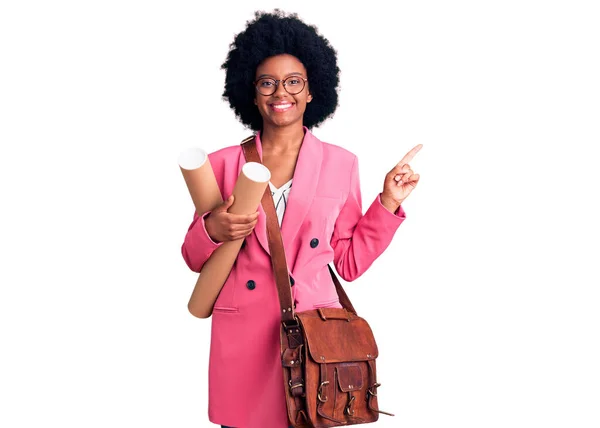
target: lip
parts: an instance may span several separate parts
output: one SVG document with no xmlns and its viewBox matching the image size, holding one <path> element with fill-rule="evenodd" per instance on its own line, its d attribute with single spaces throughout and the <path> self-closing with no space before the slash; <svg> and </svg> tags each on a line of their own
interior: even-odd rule
<svg viewBox="0 0 600 428">
<path fill-rule="evenodd" d="M 270 110 L 274 112 L 285 112 L 289 110 L 294 107 L 295 103 L 291 102 L 277 102 L 279 103 L 275 103 L 269 104 L 269 106 Z"/>
</svg>

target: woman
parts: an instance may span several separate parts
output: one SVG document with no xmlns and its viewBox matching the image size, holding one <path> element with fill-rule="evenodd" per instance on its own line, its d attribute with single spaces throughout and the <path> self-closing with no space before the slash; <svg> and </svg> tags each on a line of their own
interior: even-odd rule
<svg viewBox="0 0 600 428">
<path fill-rule="evenodd" d="M 256 132 L 256 146 L 263 163 L 271 172 L 271 187 L 283 239 L 296 311 L 300 312 L 318 307 L 341 307 L 327 264 L 333 262 L 338 273 L 346 282 L 358 278 L 386 248 L 405 217 L 401 204 L 417 184 L 420 175 L 413 173 L 408 163 L 421 147 L 417 146 L 385 176 L 383 189 L 363 215 L 356 155 L 338 146 L 319 141 L 310 130 L 333 114 L 337 106 L 338 69 L 335 51 L 314 27 L 306 25 L 294 15 L 288 15 L 276 10 L 272 13 L 259 13 L 235 39 L 223 67 L 226 71 L 224 98 L 229 102 L 240 121 Z M 237 144 L 211 153 L 209 157 L 225 202 L 211 212 L 195 214 L 182 246 L 182 254 L 190 269 L 198 273 L 214 250 L 225 241 L 245 238 L 245 243 L 227 280 L 214 303 L 209 372 L 209 419 L 214 423 L 237 428 L 288 428 L 279 343 L 279 304 L 267 240 L 265 214 L 261 205 L 256 213 L 249 215 L 234 215 L 226 212 L 233 202 L 232 189 L 245 161 L 241 146 Z"/>
</svg>

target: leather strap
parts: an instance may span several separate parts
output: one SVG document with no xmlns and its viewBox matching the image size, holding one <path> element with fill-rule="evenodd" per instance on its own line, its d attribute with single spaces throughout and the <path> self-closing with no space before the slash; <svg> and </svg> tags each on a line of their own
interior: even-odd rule
<svg viewBox="0 0 600 428">
<path fill-rule="evenodd" d="M 284 248 L 273 200 L 269 186 L 267 186 L 263 195 L 261 202 L 266 215 L 266 225 L 269 248 L 280 302 L 282 322 L 286 325 L 295 322 L 295 314 L 290 282 Z M 330 265 L 328 265 L 329 270 L 335 286 L 341 305 L 349 311 L 356 315 L 356 311 L 353 306 Z M 241 142 L 246 161 L 251 162 L 262 163 L 257 151 L 255 137 L 250 137 Z"/>
<path fill-rule="evenodd" d="M 337 293 L 339 297 L 340 302 L 344 308 L 356 315 L 358 315 L 352 304 L 350 300 L 335 274 L 330 265 L 328 265 L 329 270 L 336 288 Z"/>
<path fill-rule="evenodd" d="M 368 407 L 371 411 L 390 416 L 394 416 L 394 414 L 379 410 L 378 406 L 373 405 L 374 397 L 377 397 L 377 388 L 381 385 L 377 382 L 376 377 L 375 362 L 372 360 L 368 360 L 369 378 L 371 383 L 367 389 L 367 397 Z"/>
<path fill-rule="evenodd" d="M 273 200 L 270 190 L 270 186 L 267 186 L 263 195 L 261 202 L 266 215 L 266 226 L 269 248 L 271 256 L 271 261 L 277 286 L 281 310 L 281 315 L 283 323 L 295 321 L 294 308 L 292 297 L 290 280 L 284 250 L 282 238 L 280 232 Z M 242 146 L 246 161 L 251 162 L 262 163 L 258 154 L 254 137 L 250 140 L 243 140 Z"/>
</svg>

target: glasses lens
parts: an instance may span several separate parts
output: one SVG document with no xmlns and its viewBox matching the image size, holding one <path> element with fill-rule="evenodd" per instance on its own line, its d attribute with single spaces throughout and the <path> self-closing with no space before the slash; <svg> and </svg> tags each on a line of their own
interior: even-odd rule
<svg viewBox="0 0 600 428">
<path fill-rule="evenodd" d="M 300 93 L 303 89 L 305 84 L 304 79 L 298 76 L 291 76 L 284 80 L 286 90 L 291 94 L 296 94 Z"/>
<path fill-rule="evenodd" d="M 276 89 L 276 82 L 274 79 L 266 78 L 262 78 L 257 81 L 256 86 L 257 89 L 261 94 L 266 95 L 270 95 L 274 93 Z"/>
</svg>

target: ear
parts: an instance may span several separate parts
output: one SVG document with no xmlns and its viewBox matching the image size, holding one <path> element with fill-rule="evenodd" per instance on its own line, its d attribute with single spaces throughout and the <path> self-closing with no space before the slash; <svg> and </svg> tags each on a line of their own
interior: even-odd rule
<svg viewBox="0 0 600 428">
<path fill-rule="evenodd" d="M 255 105 L 257 105 L 257 101 L 255 97 L 254 100 L 253 99 Z"/>
<path fill-rule="evenodd" d="M 307 97 L 307 103 L 311 102 L 313 98 L 312 96 L 313 95 L 309 93 Z"/>
</svg>

